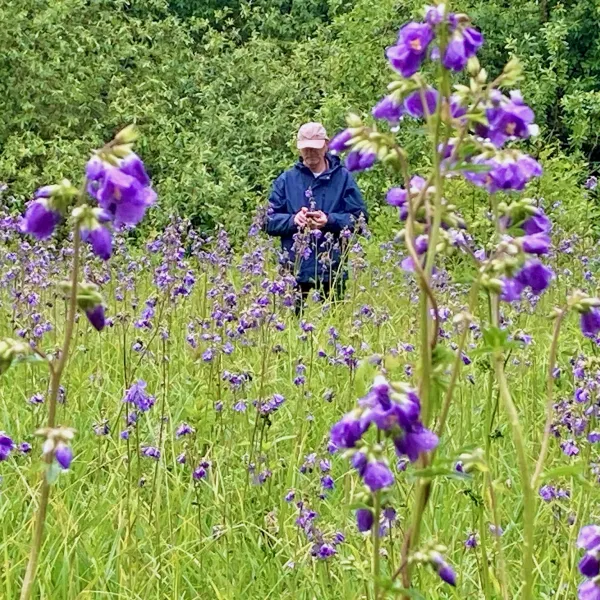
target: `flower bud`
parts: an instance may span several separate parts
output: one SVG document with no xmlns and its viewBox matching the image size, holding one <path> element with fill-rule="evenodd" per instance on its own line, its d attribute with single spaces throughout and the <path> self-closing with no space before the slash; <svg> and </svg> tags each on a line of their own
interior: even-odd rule
<svg viewBox="0 0 600 600">
<path fill-rule="evenodd" d="M 353 128 L 363 127 L 362 126 L 362 120 L 359 116 L 354 113 L 351 113 L 347 115 L 346 120 L 348 127 Z"/>
<path fill-rule="evenodd" d="M 139 136 L 139 132 L 137 128 L 134 124 L 130 124 L 115 135 L 114 141 L 118 144 L 130 144 L 136 141 Z"/>
</svg>

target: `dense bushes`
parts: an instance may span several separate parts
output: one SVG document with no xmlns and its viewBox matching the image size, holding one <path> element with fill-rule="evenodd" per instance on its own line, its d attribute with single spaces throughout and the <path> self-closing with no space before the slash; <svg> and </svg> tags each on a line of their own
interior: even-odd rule
<svg viewBox="0 0 600 600">
<path fill-rule="evenodd" d="M 0 81 L 3 105 L 1 133 L 0 178 L 21 204 L 40 183 L 56 180 L 72 171 L 84 148 L 99 144 L 124 124 L 135 120 L 143 130 L 143 151 L 161 197 L 162 211 L 153 214 L 157 226 L 171 209 L 191 215 L 197 227 L 225 222 L 235 235 L 243 233 L 253 206 L 265 199 L 272 179 L 294 160 L 293 133 L 302 120 L 321 118 L 332 132 L 343 125 L 343 115 L 349 110 L 366 111 L 384 90 L 383 48 L 394 40 L 396 30 L 417 8 L 412 0 L 383 0 L 375 5 L 367 0 L 348 5 L 335 0 L 238 2 L 173 0 L 132 1 L 28 0 L 2 3 L 0 15 L 6 26 L 1 31 Z M 569 12 L 549 1 L 543 11 L 537 2 L 510 3 L 473 0 L 457 3 L 474 15 L 488 39 L 485 61 L 498 68 L 511 50 L 527 62 L 528 78 L 523 84 L 524 93 L 541 119 L 545 136 L 593 157 L 600 117 L 598 50 L 599 35 L 590 25 L 595 10 L 592 0 L 579 0 Z M 383 174 L 361 182 L 377 219 L 382 192 L 389 183 Z M 550 168 L 562 171 L 565 165 L 555 161 Z"/>
</svg>

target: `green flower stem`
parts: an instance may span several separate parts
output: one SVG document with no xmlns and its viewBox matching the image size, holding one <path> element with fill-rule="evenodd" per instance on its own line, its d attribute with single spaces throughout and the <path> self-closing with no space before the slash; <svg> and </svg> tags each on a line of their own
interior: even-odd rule
<svg viewBox="0 0 600 600">
<path fill-rule="evenodd" d="M 373 495 L 374 499 L 374 519 L 372 528 L 373 550 L 373 560 L 372 565 L 374 600 L 378 600 L 380 591 L 379 592 L 380 574 L 380 545 L 379 524 L 381 512 L 381 493 L 379 490 Z"/>
<path fill-rule="evenodd" d="M 546 419 L 541 447 L 535 470 L 531 480 L 531 488 L 535 489 L 538 480 L 542 472 L 547 454 L 549 445 L 553 411 L 553 398 L 554 380 L 553 373 L 558 347 L 558 342 L 562 323 L 567 313 L 567 310 L 560 310 L 555 320 L 553 335 L 549 355 L 547 381 Z"/>
<path fill-rule="evenodd" d="M 77 304 L 77 294 L 80 263 L 80 249 L 81 241 L 79 227 L 76 223 L 74 228 L 73 261 L 71 276 L 71 295 L 69 300 L 64 341 L 60 355 L 51 369 L 51 380 L 47 428 L 55 428 L 57 399 L 62 375 L 67 363 L 71 341 L 73 334 Z M 43 536 L 46 515 L 48 506 L 50 488 L 45 469 L 42 478 L 40 495 L 29 559 L 19 600 L 27 600 L 31 598 Z M 48 467 L 53 457 L 47 457 Z"/>
<path fill-rule="evenodd" d="M 517 455 L 517 459 L 521 480 L 524 506 L 523 517 L 524 544 L 523 557 L 523 586 L 521 598 L 525 600 L 532 600 L 533 576 L 533 553 L 535 506 L 535 499 L 530 479 L 527 455 L 518 413 L 510 392 L 504 368 L 504 360 L 502 351 L 496 351 L 493 358 L 495 375 L 498 383 L 501 399 L 508 416 Z"/>
</svg>

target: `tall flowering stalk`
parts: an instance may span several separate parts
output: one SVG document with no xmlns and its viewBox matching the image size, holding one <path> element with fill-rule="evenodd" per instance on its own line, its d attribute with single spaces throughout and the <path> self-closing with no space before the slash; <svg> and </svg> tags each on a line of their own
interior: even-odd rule
<svg viewBox="0 0 600 600">
<path fill-rule="evenodd" d="M 46 362 L 50 373 L 47 426 L 35 432 L 45 439 L 42 449 L 42 458 L 46 465 L 42 478 L 30 554 L 20 596 L 21 600 L 28 600 L 32 595 L 50 495 L 50 487 L 56 480 L 60 471 L 69 469 L 74 456 L 70 444 L 74 436 L 73 429 L 56 425 L 56 413 L 61 383 L 69 357 L 77 310 L 83 311 L 94 329 L 101 331 L 105 325 L 105 303 L 96 284 L 81 281 L 81 247 L 83 243 L 89 244 L 93 253 L 104 261 L 112 256 L 112 228 L 135 225 L 141 221 L 148 207 L 154 204 L 156 197 L 141 159 L 132 151 L 133 143 L 138 136 L 131 125 L 118 133 L 113 140 L 97 151 L 87 163 L 84 181 L 78 190 L 67 180 L 57 185 L 44 186 L 37 191 L 25 214 L 21 230 L 41 241 L 50 238 L 64 218 L 72 229 L 73 256 L 69 280 L 59 284 L 67 299 L 67 308 L 63 342 L 57 356 L 49 356 L 36 345 L 28 346 L 10 339 L 0 342 L 0 373 L 7 369 L 15 360 L 35 354 Z"/>
<path fill-rule="evenodd" d="M 513 143 L 537 134 L 533 111 L 526 105 L 518 90 L 503 91 L 517 83 L 521 75 L 518 63 L 511 59 L 500 75 L 491 81 L 475 55 L 485 40 L 466 15 L 451 13 L 448 4 L 438 2 L 425 8 L 424 22 L 411 22 L 401 28 L 395 45 L 387 49 L 387 57 L 397 76 L 388 86 L 389 93 L 371 110 L 374 117 L 390 126 L 390 131 L 365 124 L 357 114 L 348 116 L 348 127 L 330 142 L 332 151 L 347 152 L 346 167 L 354 172 L 371 168 L 378 161 L 388 165 L 400 174 L 404 186 L 389 189 L 387 203 L 397 207 L 404 227 L 401 233 L 408 255 L 402 266 L 415 274 L 420 288 L 420 356 L 419 383 L 417 392 L 419 423 L 425 433 L 436 419 L 441 436 L 450 407 L 467 333 L 463 334 L 456 358 L 439 346 L 439 313 L 435 293 L 435 268 L 440 255 L 460 251 L 472 257 L 477 268 L 469 310 L 461 318 L 470 323 L 479 288 L 490 294 L 490 319 L 482 334 L 491 358 L 501 398 L 512 428 L 525 504 L 524 517 L 523 598 L 530 599 L 533 593 L 533 540 L 535 509 L 533 483 L 539 474 L 538 469 L 532 481 L 526 445 L 504 371 L 504 351 L 509 337 L 499 324 L 499 303 L 519 301 L 525 289 L 538 296 L 547 288 L 555 274 L 539 259 L 550 250 L 550 223 L 543 211 L 527 199 L 499 203 L 495 193 L 519 192 L 543 171 L 536 160 L 516 149 Z M 445 194 L 446 179 L 461 176 L 491 193 L 495 233 L 489 253 L 475 252 L 468 240 L 467 225 Z M 434 480 L 425 476 L 418 479 L 410 525 L 406 528 L 400 565 L 391 580 L 401 576 L 403 588 L 408 591 L 412 583 L 412 565 L 425 560 L 436 567 L 435 550 L 424 553 L 419 549 L 422 520 Z M 431 144 L 431 171 L 425 176 L 412 174 L 405 150 L 398 145 L 394 134 L 406 119 L 422 119 Z M 410 451 L 409 457 L 424 473 L 434 460 L 437 441 L 413 446 L 407 429 L 393 441 L 398 452 L 398 438 Z M 354 437 L 346 448 L 352 448 L 366 430 L 362 417 L 357 425 L 346 416 L 341 423 L 351 426 Z M 426 60 L 432 61 L 436 78 L 435 85 L 418 71 Z M 443 384 L 440 378 L 449 367 L 451 375 L 442 403 L 439 399 Z M 362 528 L 368 519 L 362 512 Z M 339 427 L 339 423 L 332 431 L 332 440 Z M 437 572 L 446 574 L 445 564 Z M 380 585 L 375 581 L 375 598 Z M 461 83 L 467 75 L 468 85 Z"/>
</svg>

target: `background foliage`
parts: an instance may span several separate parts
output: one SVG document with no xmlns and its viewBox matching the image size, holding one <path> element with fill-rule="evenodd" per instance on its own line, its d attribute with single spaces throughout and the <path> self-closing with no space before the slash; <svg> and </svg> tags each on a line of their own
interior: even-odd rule
<svg viewBox="0 0 600 600">
<path fill-rule="evenodd" d="M 386 87 L 384 47 L 393 42 L 398 27 L 421 7 L 415 0 L 359 0 L 350 4 L 335 0 L 206 0 L 55 0 L 5 0 L 0 6 L 0 19 L 8 25 L 0 30 L 0 92 L 2 96 L 0 130 L 0 181 L 6 182 L 18 209 L 36 186 L 65 177 L 81 168 L 87 149 L 100 144 L 126 123 L 136 121 L 144 130 L 142 152 L 161 196 L 161 211 L 153 211 L 154 226 L 161 226 L 171 211 L 187 214 L 201 228 L 224 222 L 235 237 L 244 235 L 252 209 L 266 198 L 272 179 L 294 161 L 293 135 L 300 122 L 320 118 L 332 133 L 342 127 L 346 111 L 367 112 Z M 562 4 L 552 0 L 540 1 L 465 0 L 453 3 L 455 9 L 467 10 L 487 38 L 482 59 L 495 74 L 511 53 L 519 56 L 526 66 L 527 79 L 521 84 L 526 100 L 532 105 L 543 132 L 535 153 L 546 156 L 544 188 L 581 204 L 586 199 L 575 189 L 585 177 L 586 161 L 597 161 L 600 118 L 600 34 L 596 25 L 600 12 L 595 0 L 577 0 Z M 384 225 L 390 215 L 380 204 L 389 181 L 383 173 L 360 181 L 376 220 Z"/>
</svg>

